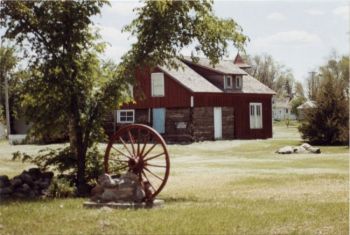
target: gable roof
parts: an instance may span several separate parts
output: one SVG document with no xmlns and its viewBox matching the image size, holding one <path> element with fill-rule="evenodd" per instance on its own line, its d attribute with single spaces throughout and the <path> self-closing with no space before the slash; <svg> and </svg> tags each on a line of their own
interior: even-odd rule
<svg viewBox="0 0 350 235">
<path fill-rule="evenodd" d="M 224 92 L 211 83 L 206 79 L 200 75 L 187 65 L 181 61 L 177 59 L 175 59 L 176 63 L 178 63 L 179 67 L 178 69 L 174 68 L 169 68 L 166 66 L 159 66 L 159 68 L 170 76 L 175 80 L 193 92 L 205 92 L 218 93 L 222 93 Z"/>
<path fill-rule="evenodd" d="M 243 76 L 242 89 L 242 93 L 257 94 L 269 94 L 273 95 L 277 93 L 271 89 L 267 86 L 259 81 L 255 78 L 248 74 L 245 76 Z"/>
<path fill-rule="evenodd" d="M 307 101 L 301 105 L 297 107 L 298 110 L 302 109 L 306 109 L 315 108 L 317 107 L 317 105 L 315 101 Z"/>
<path fill-rule="evenodd" d="M 238 66 L 233 63 L 232 61 L 228 60 L 222 60 L 217 64 L 214 66 L 210 64 L 210 60 L 206 58 L 199 58 L 198 62 L 196 63 L 192 61 L 191 57 L 189 57 L 185 56 L 183 60 L 188 63 L 192 64 L 209 69 L 209 70 L 213 70 L 220 73 L 225 74 L 229 74 L 246 75 L 247 73 Z"/>
</svg>

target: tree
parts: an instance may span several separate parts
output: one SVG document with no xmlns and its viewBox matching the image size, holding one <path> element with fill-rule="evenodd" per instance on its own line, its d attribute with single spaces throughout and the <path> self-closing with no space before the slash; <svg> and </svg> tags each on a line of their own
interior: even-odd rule
<svg viewBox="0 0 350 235">
<path fill-rule="evenodd" d="M 196 53 L 202 53 L 210 59 L 212 63 L 217 63 L 227 51 L 230 42 L 237 47 L 242 48 L 247 39 L 235 21 L 229 19 L 225 20 L 220 19 L 215 16 L 212 9 L 212 1 L 147 1 L 142 8 L 137 9 L 137 18 L 124 29 L 137 37 L 137 42 L 133 44 L 131 50 L 123 56 L 122 61 L 117 67 L 110 63 L 101 63 L 97 56 L 103 52 L 103 45 L 96 42 L 100 35 L 91 31 L 91 16 L 99 14 L 102 6 L 109 3 L 103 0 L 95 1 L 3 1 L 0 16 L 3 20 L 2 25 L 6 27 L 5 37 L 16 41 L 17 46 L 29 41 L 28 46 L 35 55 L 28 53 L 30 57 L 29 65 L 32 72 L 31 77 L 26 84 L 24 99 L 29 111 L 27 113 L 38 128 L 68 128 L 71 154 L 77 158 L 77 187 L 80 195 L 86 194 L 85 161 L 87 151 L 95 143 L 102 138 L 101 129 L 103 118 L 113 108 L 125 101 L 128 97 L 125 92 L 133 81 L 136 70 L 157 65 L 163 65 L 176 66 L 175 59 L 182 48 L 196 42 Z"/>
<path fill-rule="evenodd" d="M 296 97 L 304 97 L 305 99 L 305 95 L 303 86 L 301 82 L 296 81 L 294 87 L 294 92 Z"/>
<path fill-rule="evenodd" d="M 344 77 L 344 75 L 349 74 L 349 63 L 347 66 L 343 66 L 344 61 L 349 61 L 345 56 L 340 60 L 330 59 L 327 64 L 319 68 L 319 87 L 315 96 L 317 107 L 306 111 L 305 119 L 300 128 L 303 138 L 308 140 L 313 143 L 322 144 L 348 144 L 349 140 L 349 98 L 347 92 L 349 88 L 349 78 Z"/>
<path fill-rule="evenodd" d="M 248 56 L 247 58 L 248 62 L 252 67 L 248 72 L 254 77 L 267 86 L 277 92 L 277 96 L 291 96 L 292 92 L 291 88 L 293 87 L 294 82 L 294 78 L 291 70 L 280 64 L 275 61 L 272 56 L 267 54 L 262 55 Z"/>
<path fill-rule="evenodd" d="M 311 73 L 310 71 L 310 75 L 307 79 L 308 95 L 308 96 L 310 100 L 315 100 L 317 95 L 317 93 L 320 87 L 320 81 L 321 77 L 315 72 L 313 70 Z"/>
<path fill-rule="evenodd" d="M 5 97 L 8 93 L 8 86 L 9 80 L 13 80 L 14 71 L 15 67 L 17 64 L 17 57 L 16 57 L 14 52 L 14 48 L 10 47 L 7 47 L 3 46 L 4 42 L 1 42 L 2 46 L 0 48 L 0 122 L 5 122 L 6 118 L 5 110 L 6 108 L 6 99 Z M 4 85 L 7 84 L 7 87 Z"/>
</svg>

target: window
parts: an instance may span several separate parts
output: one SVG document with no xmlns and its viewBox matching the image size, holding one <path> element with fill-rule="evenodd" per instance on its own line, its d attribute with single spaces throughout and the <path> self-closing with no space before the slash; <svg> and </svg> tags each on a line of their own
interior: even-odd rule
<svg viewBox="0 0 350 235">
<path fill-rule="evenodd" d="M 286 112 L 288 115 L 288 109 L 286 107 Z"/>
<path fill-rule="evenodd" d="M 135 114 L 134 110 L 117 110 L 117 123 L 134 123 L 134 122 L 135 117 L 134 119 Z"/>
<path fill-rule="evenodd" d="M 250 103 L 250 129 L 261 129 L 262 127 L 262 104 L 260 103 Z"/>
<path fill-rule="evenodd" d="M 152 73 L 151 76 L 151 92 L 152 96 L 156 97 L 159 96 L 164 96 L 164 73 Z"/>
<path fill-rule="evenodd" d="M 225 89 L 230 88 L 232 88 L 232 76 L 229 76 L 225 75 L 224 78 L 224 87 Z"/>
<path fill-rule="evenodd" d="M 242 86 L 242 76 L 236 76 L 236 80 L 235 78 L 236 84 L 236 88 L 241 88 Z"/>
</svg>

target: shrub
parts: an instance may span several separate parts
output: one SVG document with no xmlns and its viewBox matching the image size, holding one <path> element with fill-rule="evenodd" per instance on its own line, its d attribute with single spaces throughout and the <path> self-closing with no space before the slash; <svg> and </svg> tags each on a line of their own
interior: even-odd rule
<svg viewBox="0 0 350 235">
<path fill-rule="evenodd" d="M 51 183 L 47 191 L 47 195 L 48 197 L 59 198 L 63 198 L 72 197 L 76 195 L 76 187 L 70 183 L 67 179 L 63 178 L 54 178 Z"/>
</svg>

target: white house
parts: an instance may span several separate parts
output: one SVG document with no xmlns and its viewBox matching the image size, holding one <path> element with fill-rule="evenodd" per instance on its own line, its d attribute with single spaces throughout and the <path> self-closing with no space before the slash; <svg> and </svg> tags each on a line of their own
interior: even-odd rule
<svg viewBox="0 0 350 235">
<path fill-rule="evenodd" d="M 274 96 L 272 103 L 273 119 L 276 120 L 284 120 L 286 119 L 295 120 L 297 119 L 296 115 L 291 112 L 292 107 L 290 103 L 290 99 L 289 97 L 281 98 L 275 98 Z"/>
</svg>

